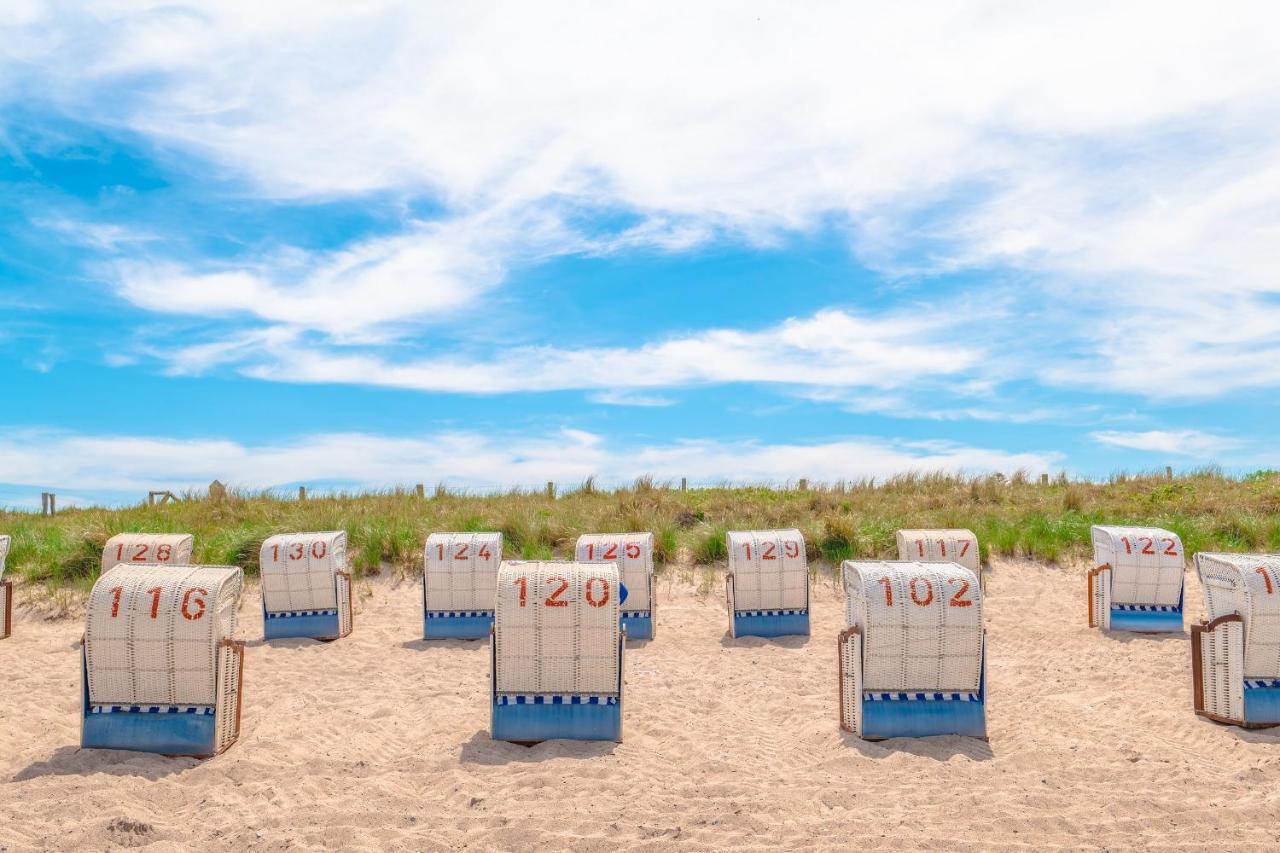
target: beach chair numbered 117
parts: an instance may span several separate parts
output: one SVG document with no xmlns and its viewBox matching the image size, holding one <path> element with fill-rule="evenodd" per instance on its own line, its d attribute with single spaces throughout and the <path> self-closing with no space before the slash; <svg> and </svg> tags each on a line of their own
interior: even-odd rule
<svg viewBox="0 0 1280 853">
<path fill-rule="evenodd" d="M 805 542 L 799 529 L 756 531 L 732 531 L 727 534 L 728 566 L 726 594 L 731 636 L 779 637 L 793 635 L 806 636 L 810 635 L 809 602 L 809 575 Z"/>
<path fill-rule="evenodd" d="M 235 741 L 239 734 L 244 644 L 233 639 L 243 576 L 239 567 L 189 566 L 185 567 L 119 565 L 99 577 L 89 597 L 83 649 L 83 684 L 82 747 L 129 750 L 205 758 L 222 752 Z"/>
<path fill-rule="evenodd" d="M 1280 726 L 1280 555 L 1198 553 L 1194 561 L 1205 595 L 1207 619 L 1191 628 L 1191 641 L 1194 709 L 1197 714 L 1218 722 L 1248 727 Z"/>
<path fill-rule="evenodd" d="M 494 740 L 530 743 L 553 739 L 620 741 L 622 736 L 623 660 L 625 635 L 619 619 L 623 596 L 619 572 L 613 563 L 541 562 L 508 561 L 501 565 L 497 584 L 495 620 L 491 645 L 491 735 Z"/>
<path fill-rule="evenodd" d="M 353 623 L 352 584 L 347 568 L 346 532 L 341 531 L 274 535 L 265 540 L 260 550 L 264 638 L 268 640 L 286 638 L 312 638 L 320 640 L 334 640 L 350 635 Z"/>
<path fill-rule="evenodd" d="M 1088 574 L 1088 614 L 1090 627 L 1145 633 L 1180 633 L 1183 628 L 1184 553 L 1181 541 L 1176 534 L 1163 529 L 1138 527 L 1094 526 L 1091 531 L 1095 567 Z"/>
<path fill-rule="evenodd" d="M 976 575 L 968 568 L 952 563 L 845 561 L 840 569 L 846 598 L 847 627 L 838 637 L 840 728 L 865 739 L 953 735 L 986 738 L 985 691 L 985 635 L 982 616 L 983 595 Z"/>
<path fill-rule="evenodd" d="M 896 540 L 899 561 L 944 562 L 954 562 L 971 570 L 978 577 L 985 590 L 979 545 L 976 535 L 968 529 L 906 529 L 897 531 Z"/>
<path fill-rule="evenodd" d="M 618 565 L 623 583 L 629 591 L 626 603 L 621 612 L 621 618 L 628 640 L 652 640 L 655 635 L 656 605 L 653 586 L 654 560 L 654 537 L 651 532 L 621 534 L 584 534 L 578 538 L 575 549 L 575 559 L 580 562 L 612 562 Z"/>
<path fill-rule="evenodd" d="M 119 564 L 144 565 L 186 566 L 190 564 L 193 548 L 193 536 L 185 534 L 121 533 L 110 538 L 104 546 L 101 567 L 103 572 Z"/>
<path fill-rule="evenodd" d="M 12 583 L 3 579 L 11 538 L 6 535 L 0 535 L 0 639 L 4 639 L 10 636 L 12 627 Z"/>
<path fill-rule="evenodd" d="M 499 566 L 502 560 L 503 542 L 502 534 L 495 532 L 444 532 L 430 534 L 425 545 L 423 584 L 423 635 L 425 639 L 486 639 L 490 634 L 494 617 L 494 598 Z"/>
</svg>

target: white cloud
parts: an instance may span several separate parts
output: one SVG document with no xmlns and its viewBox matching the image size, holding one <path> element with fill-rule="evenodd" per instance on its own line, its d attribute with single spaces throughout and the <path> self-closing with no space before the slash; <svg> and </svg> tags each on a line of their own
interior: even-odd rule
<svg viewBox="0 0 1280 853">
<path fill-rule="evenodd" d="M 639 394 L 629 391 L 614 389 L 608 389 L 590 395 L 588 399 L 592 402 L 603 405 L 656 408 L 672 406 L 676 402 L 672 398 L 649 394 Z"/>
<path fill-rule="evenodd" d="M 1094 432 L 1091 437 L 1099 443 L 1111 446 L 1148 452 L 1181 455 L 1205 459 L 1212 458 L 1219 454 L 1241 447 L 1241 441 L 1192 429 L 1179 430 L 1123 431 L 1106 431 Z"/>
</svg>

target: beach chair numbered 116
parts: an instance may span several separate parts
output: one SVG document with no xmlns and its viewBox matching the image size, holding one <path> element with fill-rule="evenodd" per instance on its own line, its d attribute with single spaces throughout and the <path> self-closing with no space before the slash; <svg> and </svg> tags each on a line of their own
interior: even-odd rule
<svg viewBox="0 0 1280 853">
<path fill-rule="evenodd" d="M 1090 627 L 1145 633 L 1180 633 L 1183 628 L 1184 553 L 1181 541 L 1176 534 L 1163 529 L 1138 527 L 1094 526 L 1091 531 L 1095 567 L 1088 574 L 1088 614 Z"/>
<path fill-rule="evenodd" d="M 732 531 L 727 534 L 728 566 L 726 594 L 731 636 L 779 637 L 793 635 L 808 636 L 810 632 L 809 605 L 809 575 L 805 541 L 799 530 Z"/>
<path fill-rule="evenodd" d="M 0 639 L 4 639 L 10 636 L 12 627 L 12 585 L 10 581 L 4 580 L 4 572 L 11 541 L 10 537 L 6 535 L 0 535 Z"/>
<path fill-rule="evenodd" d="M 983 595 L 975 572 L 954 563 L 847 561 L 840 567 L 846 599 L 847 628 L 838 636 L 838 669 L 840 728 L 865 739 L 954 735 L 986 738 L 985 693 L 985 635 L 982 616 Z"/>
<path fill-rule="evenodd" d="M 100 576 L 89 597 L 83 649 L 83 684 L 82 747 L 129 750 L 205 758 L 223 752 L 239 734 L 244 644 L 233 639 L 237 608 L 242 588 L 242 573 L 238 567 L 118 566 Z"/>
<path fill-rule="evenodd" d="M 423 635 L 425 639 L 486 639 L 490 634 L 494 618 L 495 587 L 503 550 L 503 534 L 494 532 L 443 532 L 430 534 L 425 545 L 423 584 Z"/>
<path fill-rule="evenodd" d="M 264 638 L 268 640 L 286 638 L 312 638 L 320 640 L 334 640 L 350 635 L 353 623 L 352 584 L 347 568 L 346 532 L 341 531 L 273 535 L 265 540 L 260 550 Z"/>
<path fill-rule="evenodd" d="M 575 549 L 575 559 L 580 562 L 612 562 L 618 565 L 623 582 L 629 593 L 621 617 L 627 638 L 633 640 L 652 640 L 655 635 L 656 603 L 654 599 L 653 577 L 654 569 L 654 537 L 651 532 L 620 534 L 584 534 L 578 538 Z"/>
<path fill-rule="evenodd" d="M 623 660 L 625 635 L 619 619 L 623 595 L 620 575 L 614 563 L 598 563 L 509 561 L 501 565 L 496 590 L 496 612 L 491 645 L 491 736 L 496 740 L 530 743 L 553 739 L 620 741 L 622 736 Z"/>
<path fill-rule="evenodd" d="M 185 534 L 121 533 L 110 538 L 104 547 L 101 568 L 103 572 L 119 564 L 142 565 L 186 566 L 190 564 L 193 548 L 193 536 Z"/>
<path fill-rule="evenodd" d="M 1191 628 L 1191 641 L 1194 709 L 1197 714 L 1218 722 L 1248 727 L 1280 726 L 1280 555 L 1198 553 L 1194 561 L 1205 595 L 1207 620 Z"/>
</svg>

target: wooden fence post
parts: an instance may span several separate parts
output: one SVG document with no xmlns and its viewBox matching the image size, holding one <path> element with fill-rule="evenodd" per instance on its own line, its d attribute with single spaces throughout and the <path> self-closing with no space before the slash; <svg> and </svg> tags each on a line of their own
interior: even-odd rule
<svg viewBox="0 0 1280 853">
<path fill-rule="evenodd" d="M 425 498 L 425 489 L 424 484 L 419 483 L 415 487 L 416 496 L 420 499 Z"/>
<path fill-rule="evenodd" d="M 299 486 L 298 499 L 301 501 L 307 501 L 307 490 L 305 486 Z"/>
<path fill-rule="evenodd" d="M 556 489 L 554 481 L 548 481 L 546 485 L 546 491 L 548 498 L 555 500 L 556 495 Z"/>
<path fill-rule="evenodd" d="M 1040 477 L 1040 481 L 1041 485 L 1048 485 L 1049 481 L 1049 475 L 1046 473 L 1042 473 Z"/>
<path fill-rule="evenodd" d="M 1166 479 L 1173 479 L 1173 472 L 1171 466 L 1166 466 Z"/>
<path fill-rule="evenodd" d="M 798 480 L 798 487 L 800 491 L 808 491 L 808 481 L 805 477 Z"/>
<path fill-rule="evenodd" d="M 683 492 L 687 491 L 687 477 L 681 477 L 680 491 Z"/>
</svg>

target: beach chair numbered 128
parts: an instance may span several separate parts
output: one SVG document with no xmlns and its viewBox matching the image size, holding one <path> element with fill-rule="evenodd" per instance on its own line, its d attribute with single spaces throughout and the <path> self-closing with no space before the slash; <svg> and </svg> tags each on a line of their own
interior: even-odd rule
<svg viewBox="0 0 1280 853">
<path fill-rule="evenodd" d="M 1144 633 L 1180 633 L 1183 628 L 1184 553 L 1180 538 L 1172 532 L 1158 528 L 1103 526 L 1094 526 L 1091 531 L 1095 566 L 1088 574 L 1088 619 L 1090 627 Z"/>
<path fill-rule="evenodd" d="M 347 568 L 346 532 L 341 531 L 273 535 L 265 540 L 260 550 L 264 638 L 268 640 L 286 638 L 312 638 L 320 640 L 333 640 L 350 635 L 353 623 L 352 584 Z"/>
<path fill-rule="evenodd" d="M 495 532 L 444 532 L 430 534 L 425 545 L 423 584 L 423 635 L 425 639 L 484 639 L 489 636 L 493 624 L 495 587 L 503 550 L 503 534 Z"/>
<path fill-rule="evenodd" d="M 187 534 L 122 533 L 110 538 L 104 547 L 101 566 L 103 572 L 119 564 L 142 565 L 186 566 L 190 564 L 193 548 L 193 537 Z"/>
<path fill-rule="evenodd" d="M 731 636 L 779 637 L 793 635 L 808 636 L 810 632 L 809 605 L 809 576 L 805 540 L 798 529 L 756 531 L 732 531 L 727 534 L 728 566 L 726 594 Z"/>
<path fill-rule="evenodd" d="M 651 532 L 622 534 L 584 534 L 578 538 L 575 549 L 575 559 L 580 562 L 612 562 L 618 565 L 623 583 L 629 591 L 626 603 L 621 612 L 621 618 L 628 640 L 652 640 L 655 634 L 656 603 L 654 599 L 654 537 Z"/>
<path fill-rule="evenodd" d="M 89 597 L 83 651 L 83 704 L 81 745 L 85 748 L 119 749 L 205 758 L 222 752 L 236 740 L 239 732 L 244 644 L 233 639 L 243 576 L 239 567 L 189 566 L 185 567 L 121 565 L 100 576 Z"/>
</svg>

